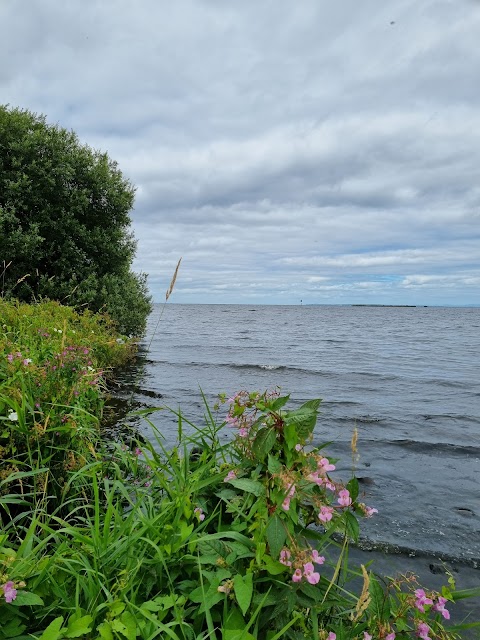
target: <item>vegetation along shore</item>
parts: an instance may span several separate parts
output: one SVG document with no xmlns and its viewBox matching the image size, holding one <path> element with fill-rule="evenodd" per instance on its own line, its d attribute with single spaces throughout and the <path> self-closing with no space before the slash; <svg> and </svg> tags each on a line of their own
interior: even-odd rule
<svg viewBox="0 0 480 640">
<path fill-rule="evenodd" d="M 51 301 L 33 305 L 1 301 L 0 374 L 1 465 L 0 488 L 1 537 L 0 548 L 0 638 L 145 638 L 204 639 L 299 638 L 341 639 L 456 638 L 463 625 L 451 625 L 456 600 L 476 592 L 456 592 L 453 577 L 438 591 L 423 590 L 411 573 L 384 582 L 365 564 L 354 568 L 348 561 L 348 541 L 358 539 L 361 518 L 375 516 L 375 507 L 361 503 L 356 478 L 344 485 L 331 477 L 336 465 L 325 450 L 307 446 L 316 422 L 319 400 L 312 400 L 292 412 L 287 409 L 288 398 L 274 393 L 241 392 L 224 402 L 226 421 L 218 426 L 206 406 L 206 423 L 185 437 L 182 415 L 178 414 L 178 444 L 170 451 L 163 447 L 161 433 L 153 444 L 132 438 L 127 442 L 102 442 L 100 427 L 107 380 L 113 369 L 127 362 L 135 352 L 135 342 L 116 333 L 108 317 L 88 312 L 79 313 Z M 219 429 L 232 427 L 236 436 L 227 444 L 219 442 Z"/>
</svg>

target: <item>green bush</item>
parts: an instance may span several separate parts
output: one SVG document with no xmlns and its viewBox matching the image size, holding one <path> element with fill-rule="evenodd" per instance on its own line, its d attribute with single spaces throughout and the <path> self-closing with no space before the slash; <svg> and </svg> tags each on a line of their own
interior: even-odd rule
<svg viewBox="0 0 480 640">
<path fill-rule="evenodd" d="M 130 269 L 136 246 L 130 227 L 129 213 L 134 202 L 134 188 L 107 155 L 81 144 L 74 133 L 55 125 L 47 124 L 45 118 L 25 110 L 11 109 L 0 105 L 0 235 L 3 262 L 0 283 L 0 295 L 14 297 L 27 302 L 44 298 L 58 300 L 78 308 L 86 306 L 93 311 L 107 311 L 116 322 L 121 333 L 139 335 L 144 331 L 146 319 L 151 309 L 145 275 L 132 273 Z"/>
</svg>

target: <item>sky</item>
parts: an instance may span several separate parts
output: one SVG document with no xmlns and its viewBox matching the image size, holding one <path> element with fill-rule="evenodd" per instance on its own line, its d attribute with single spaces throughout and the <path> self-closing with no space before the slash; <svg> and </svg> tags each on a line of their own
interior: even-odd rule
<svg viewBox="0 0 480 640">
<path fill-rule="evenodd" d="M 83 143 L 107 152 L 137 189 L 131 227 L 139 244 L 133 268 L 149 274 L 149 287 L 155 301 L 162 302 L 180 256 L 182 260 L 172 303 L 478 305 L 480 300 L 480 0 L 339 0 L 127 0 L 0 0 L 0 102 L 44 114 L 49 122 L 75 131 Z"/>
</svg>

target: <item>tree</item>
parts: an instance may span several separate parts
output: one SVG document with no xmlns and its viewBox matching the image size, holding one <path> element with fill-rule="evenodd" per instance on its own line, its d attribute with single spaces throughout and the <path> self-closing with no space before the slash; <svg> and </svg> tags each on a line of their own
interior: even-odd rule
<svg viewBox="0 0 480 640">
<path fill-rule="evenodd" d="M 87 307 L 94 311 L 107 311 L 117 323 L 120 331 L 138 335 L 143 332 L 151 304 L 147 291 L 145 274 L 135 274 L 130 270 L 137 244 L 130 230 L 130 212 L 133 206 L 135 189 L 107 155 L 80 143 L 76 134 L 61 127 L 47 124 L 45 117 L 31 112 L 0 105 L 0 244 L 1 248 L 0 289 L 4 297 L 15 297 L 25 302 L 41 298 L 51 298 L 76 307 Z"/>
</svg>

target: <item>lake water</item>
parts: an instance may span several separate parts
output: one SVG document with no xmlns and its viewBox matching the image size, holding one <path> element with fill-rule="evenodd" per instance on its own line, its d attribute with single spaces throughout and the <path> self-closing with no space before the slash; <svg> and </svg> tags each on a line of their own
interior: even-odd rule
<svg viewBox="0 0 480 640">
<path fill-rule="evenodd" d="M 367 503 L 378 508 L 380 514 L 362 523 L 363 546 L 399 550 L 411 555 L 421 553 L 476 568 L 480 567 L 480 308 L 438 308 L 327 306 L 168 305 L 164 307 L 155 305 L 140 352 L 138 390 L 134 399 L 136 405 L 180 407 L 187 418 L 197 423 L 202 422 L 204 412 L 200 392 L 201 387 L 212 406 L 220 392 L 231 394 L 241 389 L 262 390 L 280 387 L 283 394 L 291 393 L 291 407 L 313 398 L 323 398 L 313 444 L 332 441 L 326 452 L 341 459 L 333 476 L 348 481 L 352 466 L 350 442 L 355 425 L 358 429 L 360 458 L 356 469 Z M 176 417 L 160 411 L 151 417 L 170 444 L 176 437 Z M 148 438 L 148 425 L 139 426 Z"/>
</svg>

